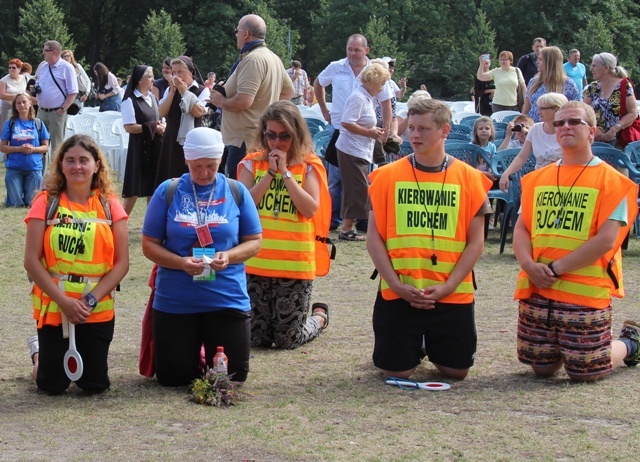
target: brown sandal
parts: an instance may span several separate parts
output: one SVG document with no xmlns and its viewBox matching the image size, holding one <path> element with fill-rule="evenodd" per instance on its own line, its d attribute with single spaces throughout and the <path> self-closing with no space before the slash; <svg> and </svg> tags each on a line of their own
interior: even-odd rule
<svg viewBox="0 0 640 462">
<path fill-rule="evenodd" d="M 320 330 L 325 330 L 329 324 L 329 309 L 328 305 L 324 303 L 317 302 L 312 305 L 312 316 L 317 316 L 323 318 L 325 321 L 324 326 Z M 316 309 L 320 310 L 324 310 L 324 312 L 320 311 L 316 311 Z"/>
</svg>

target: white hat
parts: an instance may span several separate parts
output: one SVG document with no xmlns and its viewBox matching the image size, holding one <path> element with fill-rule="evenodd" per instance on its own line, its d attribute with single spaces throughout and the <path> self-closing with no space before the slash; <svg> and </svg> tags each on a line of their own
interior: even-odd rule
<svg viewBox="0 0 640 462">
<path fill-rule="evenodd" d="M 185 160 L 194 160 L 204 158 L 218 159 L 222 157 L 224 149 L 224 144 L 222 140 L 222 136 L 219 131 L 206 127 L 197 127 L 187 133 L 185 143 L 183 147 Z"/>
<path fill-rule="evenodd" d="M 380 59 L 388 64 L 391 62 L 394 62 L 395 64 L 396 59 L 387 56 Z"/>
</svg>

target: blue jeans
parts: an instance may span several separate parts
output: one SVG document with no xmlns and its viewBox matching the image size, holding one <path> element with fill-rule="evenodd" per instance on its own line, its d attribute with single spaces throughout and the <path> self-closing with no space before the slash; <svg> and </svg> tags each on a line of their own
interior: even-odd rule
<svg viewBox="0 0 640 462">
<path fill-rule="evenodd" d="M 234 179 L 236 179 L 238 165 L 242 159 L 246 156 L 246 146 L 244 142 L 243 142 L 241 147 L 231 146 L 233 145 L 228 145 L 228 156 L 226 162 L 225 172 L 227 177 Z"/>
<path fill-rule="evenodd" d="M 343 194 L 340 169 L 326 161 L 325 163 L 328 175 L 328 185 L 332 203 L 331 229 L 336 228 L 340 226 L 342 222 L 340 215 L 341 209 L 342 192 Z"/>
<path fill-rule="evenodd" d="M 6 168 L 5 182 L 7 193 L 6 205 L 9 207 L 29 207 L 36 194 L 41 187 L 42 178 L 42 174 L 40 170 L 26 170 Z"/>
</svg>

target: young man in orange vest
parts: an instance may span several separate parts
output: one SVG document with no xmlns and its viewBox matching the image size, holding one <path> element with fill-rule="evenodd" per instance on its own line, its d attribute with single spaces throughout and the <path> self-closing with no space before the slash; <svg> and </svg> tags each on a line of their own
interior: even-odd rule
<svg viewBox="0 0 640 462">
<path fill-rule="evenodd" d="M 437 369 L 447 378 L 464 379 L 474 361 L 477 339 L 474 318 L 474 289 L 472 270 L 484 249 L 484 203 L 492 183 L 481 172 L 445 153 L 444 143 L 450 131 L 451 111 L 444 103 L 432 99 L 418 100 L 409 107 L 408 129 L 414 154 L 375 170 L 370 176 L 371 184 L 369 190 L 372 207 L 369 217 L 367 248 L 381 278 L 380 289 L 374 306 L 373 321 L 375 340 L 373 362 L 388 377 L 409 378 L 426 354 Z"/>
<path fill-rule="evenodd" d="M 592 154 L 591 145 L 597 130 L 595 113 L 589 105 L 574 101 L 564 105 L 555 115 L 556 138 L 563 151 L 562 160 L 523 177 L 521 213 L 514 232 L 514 249 L 522 270 L 518 277 L 515 299 L 520 300 L 518 326 L 518 356 L 520 361 L 531 366 L 537 376 L 552 376 L 563 366 L 572 380 L 593 381 L 604 377 L 620 365 L 635 366 L 640 362 L 640 326 L 632 321 L 624 321 L 620 340 L 611 340 L 611 296 L 623 298 L 620 246 L 637 215 L 638 186 Z"/>
</svg>

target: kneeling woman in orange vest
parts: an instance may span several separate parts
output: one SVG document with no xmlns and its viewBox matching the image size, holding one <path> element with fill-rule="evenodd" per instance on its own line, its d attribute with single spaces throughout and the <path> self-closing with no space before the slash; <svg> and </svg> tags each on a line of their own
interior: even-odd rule
<svg viewBox="0 0 640 462">
<path fill-rule="evenodd" d="M 248 288 L 252 309 L 252 346 L 270 347 L 273 343 L 279 348 L 293 349 L 316 338 L 329 322 L 327 305 L 320 303 L 313 304 L 311 316 L 308 316 L 314 276 L 328 273 L 328 253 L 325 239 L 315 237 L 328 235 L 331 204 L 324 166 L 314 151 L 307 125 L 295 105 L 287 101 L 280 101 L 272 104 L 261 117 L 257 143 L 263 148 L 245 157 L 238 167 L 238 178 L 248 188 L 257 207 L 263 229 L 263 246 L 258 255 L 247 261 Z"/>
<path fill-rule="evenodd" d="M 114 289 L 127 273 L 129 268 L 127 216 L 117 197 L 105 157 L 93 139 L 85 135 L 75 135 L 65 141 L 56 154 L 49 174 L 44 181 L 44 190 L 36 197 L 26 218 L 27 230 L 24 266 L 35 283 L 32 296 L 35 319 L 37 323 L 40 352 L 33 356 L 39 389 L 51 394 L 59 394 L 67 389 L 74 374 L 80 377 L 73 380 L 84 391 L 101 392 L 109 388 L 107 357 L 114 330 Z M 81 363 L 68 364 L 70 372 L 65 373 L 66 352 L 75 340 Z"/>
</svg>

